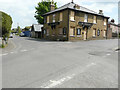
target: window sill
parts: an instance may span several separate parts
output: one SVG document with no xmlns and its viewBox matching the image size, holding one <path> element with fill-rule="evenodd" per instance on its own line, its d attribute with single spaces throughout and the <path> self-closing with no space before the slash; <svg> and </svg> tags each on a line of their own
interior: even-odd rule
<svg viewBox="0 0 120 90">
<path fill-rule="evenodd" d="M 98 23 L 92 23 L 96 25 Z"/>
<path fill-rule="evenodd" d="M 82 37 L 82 35 L 77 35 L 77 37 Z"/>
<path fill-rule="evenodd" d="M 71 22 L 75 22 L 75 20 L 70 20 Z"/>
<path fill-rule="evenodd" d="M 75 37 L 75 35 L 72 36 L 71 34 L 70 37 Z"/>
<path fill-rule="evenodd" d="M 94 38 L 96 38 L 96 36 L 91 36 Z"/>
</svg>

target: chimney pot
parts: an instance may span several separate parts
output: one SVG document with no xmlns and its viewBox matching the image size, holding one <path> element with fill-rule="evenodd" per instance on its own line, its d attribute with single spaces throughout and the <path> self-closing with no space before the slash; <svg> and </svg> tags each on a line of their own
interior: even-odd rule
<svg viewBox="0 0 120 90">
<path fill-rule="evenodd" d="M 99 14 L 103 15 L 103 10 L 99 10 Z"/>
</svg>

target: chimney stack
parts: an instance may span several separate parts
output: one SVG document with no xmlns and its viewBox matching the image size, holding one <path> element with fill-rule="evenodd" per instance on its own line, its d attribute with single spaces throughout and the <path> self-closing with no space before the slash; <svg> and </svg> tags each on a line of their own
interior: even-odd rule
<svg viewBox="0 0 120 90">
<path fill-rule="evenodd" d="M 51 3 L 50 7 L 50 11 L 56 10 L 55 9 L 54 1 L 52 0 Z"/>
<path fill-rule="evenodd" d="M 113 23 L 116 21 L 113 19 L 110 21 Z"/>
<path fill-rule="evenodd" d="M 99 14 L 103 15 L 103 10 L 99 10 Z"/>
</svg>

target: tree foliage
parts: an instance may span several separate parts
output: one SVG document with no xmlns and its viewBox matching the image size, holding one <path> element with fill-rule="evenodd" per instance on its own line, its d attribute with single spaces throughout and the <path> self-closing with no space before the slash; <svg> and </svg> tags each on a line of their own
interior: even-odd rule
<svg viewBox="0 0 120 90">
<path fill-rule="evenodd" d="M 2 21 L 2 24 L 0 24 L 0 33 L 2 30 L 2 36 L 3 38 L 8 37 L 9 37 L 9 34 L 11 30 L 12 22 L 13 24 L 11 16 L 5 13 L 0 11 L 1 16 L 2 16 L 0 20 L 1 23 Z"/>
<path fill-rule="evenodd" d="M 44 23 L 44 19 L 42 15 L 50 11 L 51 0 L 50 2 L 50 0 L 44 0 L 46 1 L 39 2 L 37 7 L 35 7 L 36 11 L 35 14 L 35 18 L 36 18 L 38 23 L 41 24 L 42 24 Z M 55 1 L 54 6 L 55 4 L 55 10 L 57 7 L 57 3 Z"/>
<path fill-rule="evenodd" d="M 20 26 L 19 25 L 17 28 L 17 32 L 20 36 L 21 30 Z"/>
</svg>

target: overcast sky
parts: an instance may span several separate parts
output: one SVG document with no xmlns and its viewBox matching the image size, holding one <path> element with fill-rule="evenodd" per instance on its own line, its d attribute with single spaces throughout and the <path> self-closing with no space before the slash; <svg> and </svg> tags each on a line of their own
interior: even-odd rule
<svg viewBox="0 0 120 90">
<path fill-rule="evenodd" d="M 6 12 L 7 13 L 12 17 L 13 21 L 13 26 L 11 27 L 15 28 L 17 27 L 17 23 L 19 23 L 20 27 L 24 28 L 25 26 L 29 26 L 33 24 L 37 24 L 37 22 L 35 18 L 34 19 L 35 11 L 35 6 L 37 6 L 37 3 L 43 1 L 41 0 L 0 0 L 0 11 Z M 118 23 L 118 1 L 120 0 L 74 0 L 75 3 L 90 9 L 95 11 L 98 12 L 99 12 L 100 9 L 102 9 L 104 13 L 104 15 L 106 15 L 112 18 L 110 18 L 111 19 L 115 19 L 115 23 Z M 53 1 L 57 2 L 58 7 L 62 6 L 63 5 L 72 1 L 73 0 L 55 0 Z"/>
</svg>

